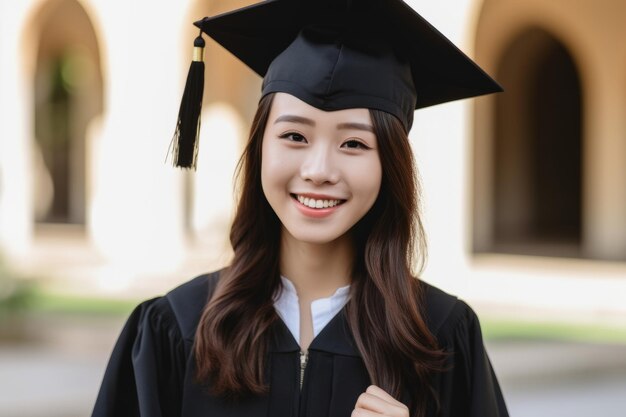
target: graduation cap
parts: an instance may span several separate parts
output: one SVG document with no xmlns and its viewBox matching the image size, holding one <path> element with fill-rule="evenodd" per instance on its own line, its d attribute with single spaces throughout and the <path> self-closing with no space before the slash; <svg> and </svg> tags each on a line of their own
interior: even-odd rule
<svg viewBox="0 0 626 417">
<path fill-rule="evenodd" d="M 502 91 L 497 83 L 443 35 L 402 0 L 269 0 L 213 17 L 207 17 L 194 23 L 201 31 L 194 43 L 194 58 L 189 73 L 173 141 L 174 164 L 181 167 L 195 167 L 203 84 L 204 65 L 202 61 L 203 33 L 207 34 L 263 78 L 262 96 L 275 92 L 289 93 L 317 108 L 328 111 L 350 108 L 367 108 L 385 111 L 397 117 L 408 132 L 412 124 L 414 110 L 446 102 Z"/>
</svg>

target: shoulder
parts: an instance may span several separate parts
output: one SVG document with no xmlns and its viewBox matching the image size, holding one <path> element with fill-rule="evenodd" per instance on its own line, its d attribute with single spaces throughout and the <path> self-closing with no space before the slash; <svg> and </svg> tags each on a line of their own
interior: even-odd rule
<svg viewBox="0 0 626 417">
<path fill-rule="evenodd" d="M 426 321 L 430 331 L 440 342 L 444 342 L 454 335 L 459 328 L 473 327 L 478 326 L 478 319 L 475 313 L 467 303 L 457 297 L 446 292 L 424 281 L 420 281 L 423 291 L 424 312 Z"/>
<path fill-rule="evenodd" d="M 438 392 L 438 402 L 441 406 L 440 415 L 445 416 L 476 416 L 509 417 L 501 390 L 484 345 L 478 319 L 475 313 L 467 303 L 431 285 L 422 282 L 424 286 L 424 308 L 427 322 L 439 345 L 445 354 L 445 362 L 441 371 L 434 376 L 433 387 Z"/>
<path fill-rule="evenodd" d="M 203 310 L 212 294 L 219 280 L 221 270 L 198 276 L 182 284 L 168 292 L 163 298 L 163 302 L 168 304 L 177 323 L 182 335 L 185 340 L 189 341 L 193 340 L 198 323 Z"/>
<path fill-rule="evenodd" d="M 218 274 L 216 273 L 199 276 L 179 286 L 165 295 L 141 302 L 131 313 L 119 336 L 111 354 L 94 408 L 93 416 L 128 416 L 149 415 L 180 416 L 187 366 L 191 353 L 192 344 L 187 338 L 193 338 L 197 322 Z"/>
<path fill-rule="evenodd" d="M 218 271 L 196 277 L 178 286 L 164 295 L 148 299 L 138 304 L 130 314 L 122 331 L 122 337 L 139 341 L 149 334 L 158 335 L 176 343 L 192 341 L 195 334 L 195 329 L 208 298 L 217 281 Z"/>
</svg>

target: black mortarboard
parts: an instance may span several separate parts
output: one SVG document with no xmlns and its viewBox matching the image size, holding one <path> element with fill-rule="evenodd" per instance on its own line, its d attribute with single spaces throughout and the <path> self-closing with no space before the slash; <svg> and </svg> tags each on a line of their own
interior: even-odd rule
<svg viewBox="0 0 626 417">
<path fill-rule="evenodd" d="M 469 58 L 402 0 L 269 0 L 217 16 L 196 21 L 195 25 L 263 77 L 262 96 L 274 92 L 289 93 L 317 108 L 328 111 L 350 108 L 371 108 L 385 111 L 394 115 L 402 122 L 408 132 L 412 124 L 414 110 L 441 103 L 501 91 L 501 87 Z M 200 103 L 191 106 L 183 99 L 176 136 L 187 136 L 196 142 Z M 195 146 L 179 146 L 175 152 L 178 166 L 190 167 L 195 165 Z M 182 107 L 192 107 L 197 116 L 189 117 Z M 189 133 L 184 131 L 185 119 L 189 120 Z M 190 74 L 188 84 L 199 84 Z M 196 38 L 196 47 L 201 42 Z"/>
</svg>

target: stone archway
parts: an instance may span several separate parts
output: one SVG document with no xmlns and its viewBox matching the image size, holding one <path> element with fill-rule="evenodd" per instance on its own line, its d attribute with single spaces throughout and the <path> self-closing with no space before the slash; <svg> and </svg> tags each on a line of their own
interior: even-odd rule
<svg viewBox="0 0 626 417">
<path fill-rule="evenodd" d="M 190 237 L 197 242 L 212 240 L 220 240 L 227 241 L 228 231 L 233 210 L 233 173 L 239 157 L 247 139 L 246 135 L 255 112 L 261 89 L 261 78 L 229 52 L 205 35 L 206 44 L 205 55 L 205 86 L 203 100 L 201 134 L 199 147 L 197 171 L 190 174 L 185 174 L 184 183 L 185 218 L 184 223 Z M 186 52 L 186 56 L 190 58 L 194 39 L 199 34 L 192 22 L 206 16 L 213 16 L 255 3 L 255 0 L 219 0 L 215 1 L 197 0 L 192 3 L 188 14 L 188 25 L 184 30 L 182 50 Z M 185 67 L 182 72 L 186 73 L 189 60 L 183 60 Z"/>
<path fill-rule="evenodd" d="M 537 28 L 529 28 L 520 34 L 506 47 L 498 65 L 497 78 L 505 87 L 507 94 L 497 97 L 494 116 L 493 169 L 493 235 L 492 250 L 498 252 L 527 253 L 540 255 L 579 256 L 581 247 L 582 221 L 582 93 L 580 77 L 573 59 L 566 47 L 547 31 Z"/>
<path fill-rule="evenodd" d="M 35 221 L 47 223 L 85 224 L 86 215 L 86 136 L 89 123 L 103 111 L 103 83 L 98 42 L 93 26 L 85 10 L 76 0 L 54 0 L 44 4 L 35 20 L 39 31 L 36 41 L 37 49 L 35 60 L 33 87 L 34 94 L 35 156 L 36 171 L 35 186 Z"/>
</svg>

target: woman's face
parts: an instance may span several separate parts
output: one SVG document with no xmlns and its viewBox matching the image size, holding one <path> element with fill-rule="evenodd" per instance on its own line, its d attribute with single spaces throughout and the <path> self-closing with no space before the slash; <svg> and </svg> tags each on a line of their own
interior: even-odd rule
<svg viewBox="0 0 626 417">
<path fill-rule="evenodd" d="M 293 96 L 283 93 L 276 93 L 263 137 L 261 178 L 264 194 L 283 225 L 283 229 L 299 241 L 321 244 L 331 242 L 342 236 L 364 216 L 375 202 L 381 185 L 382 171 L 377 145 L 377 139 L 373 131 L 369 110 L 361 108 L 326 112 L 313 107 Z"/>
</svg>

